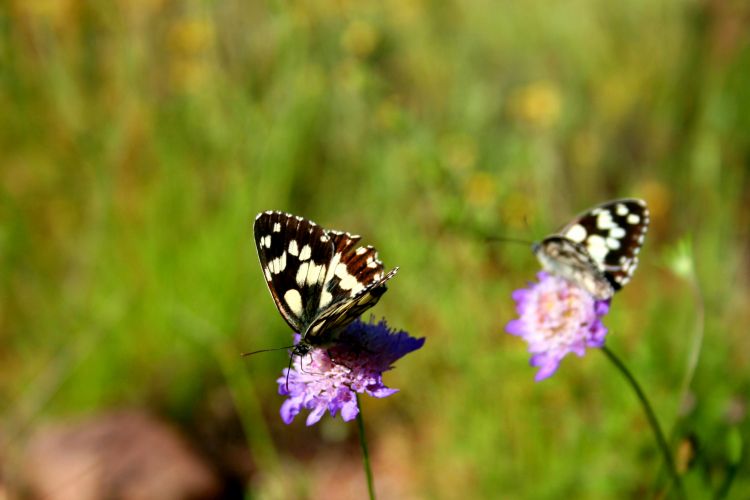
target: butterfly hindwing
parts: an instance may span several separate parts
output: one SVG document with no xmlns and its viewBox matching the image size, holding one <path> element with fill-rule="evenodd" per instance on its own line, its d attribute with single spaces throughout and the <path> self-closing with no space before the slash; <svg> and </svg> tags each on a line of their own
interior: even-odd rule
<svg viewBox="0 0 750 500">
<path fill-rule="evenodd" d="M 611 297 L 615 291 L 609 280 L 599 269 L 598 265 L 589 254 L 584 246 L 562 236 L 553 235 L 546 238 L 539 244 L 534 246 L 534 250 L 544 269 L 551 273 L 564 278 L 582 287 L 598 299 L 603 300 Z"/>
<path fill-rule="evenodd" d="M 383 277 L 371 283 L 352 297 L 336 302 L 318 316 L 308 330 L 304 338 L 308 342 L 313 344 L 329 342 L 336 333 L 345 327 L 378 302 L 380 298 L 387 290 L 385 283 L 397 273 L 398 266 Z"/>
<path fill-rule="evenodd" d="M 580 284 L 599 299 L 609 298 L 616 291 L 628 283 L 638 263 L 638 255 L 648 228 L 649 214 L 645 201 L 637 199 L 617 199 L 599 205 L 579 215 L 558 233 L 543 240 L 536 252 L 543 265 L 552 271 Z"/>
<path fill-rule="evenodd" d="M 357 246 L 360 236 L 334 230 L 330 230 L 326 233 L 331 237 L 334 245 L 334 253 L 327 273 L 321 298 L 321 312 L 307 330 L 304 338 L 309 343 L 324 343 L 339 331 L 375 304 L 386 290 L 385 282 L 395 275 L 398 267 L 389 272 L 387 276 L 383 277 L 383 264 L 378 258 L 377 250 L 370 246 Z"/>
</svg>

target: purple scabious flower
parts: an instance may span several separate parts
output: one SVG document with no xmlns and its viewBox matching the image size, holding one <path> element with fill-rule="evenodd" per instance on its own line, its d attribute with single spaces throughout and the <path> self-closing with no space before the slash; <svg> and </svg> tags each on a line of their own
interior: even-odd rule
<svg viewBox="0 0 750 500">
<path fill-rule="evenodd" d="M 522 337 L 529 345 L 529 351 L 532 355 L 530 362 L 532 366 L 539 367 L 534 380 L 540 381 L 554 374 L 563 358 L 570 352 L 583 356 L 587 347 L 601 347 L 604 343 L 607 330 L 600 319 L 609 312 L 609 300 L 597 300 L 584 289 L 565 279 L 542 272 L 537 274 L 538 283 L 531 282 L 528 287 L 514 291 L 512 295 L 519 318 L 511 321 L 506 325 L 505 332 Z"/>
<path fill-rule="evenodd" d="M 311 410 L 305 422 L 309 426 L 317 423 L 328 409 L 333 417 L 339 410 L 344 421 L 355 419 L 359 411 L 355 393 L 365 393 L 378 398 L 383 398 L 396 393 L 398 389 L 387 388 L 382 382 L 382 373 L 393 368 L 393 363 L 405 355 L 422 347 L 425 338 L 413 338 L 403 331 L 391 331 L 384 320 L 377 323 L 366 323 L 356 319 L 341 333 L 335 344 L 327 348 L 315 348 L 305 355 L 295 357 L 292 370 L 285 369 L 278 380 L 279 394 L 289 396 L 280 409 L 281 418 L 288 425 L 303 408 Z M 299 342 L 300 336 L 296 334 L 295 343 Z"/>
</svg>

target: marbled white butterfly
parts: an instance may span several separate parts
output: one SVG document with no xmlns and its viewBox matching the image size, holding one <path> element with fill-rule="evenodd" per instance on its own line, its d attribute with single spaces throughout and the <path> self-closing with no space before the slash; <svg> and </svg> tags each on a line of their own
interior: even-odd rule
<svg viewBox="0 0 750 500">
<path fill-rule="evenodd" d="M 546 271 L 572 281 L 585 289 L 599 300 L 609 299 L 618 290 L 628 283 L 638 263 L 638 255 L 648 228 L 649 214 L 645 201 L 638 199 L 618 199 L 604 203 L 581 214 L 556 234 L 549 236 L 533 247 L 533 251 Z"/>
<path fill-rule="evenodd" d="M 276 211 L 264 211 L 255 218 L 254 234 L 260 262 L 269 290 L 280 313 L 293 330 L 301 335 L 301 339 L 293 349 L 293 354 L 304 355 L 314 347 L 325 346 L 335 342 L 341 330 L 368 309 L 375 305 L 387 289 L 385 283 L 397 273 L 397 267 L 385 274 L 383 264 L 372 246 L 357 246 L 360 236 L 333 230 L 327 230 L 305 218 Z"/>
</svg>

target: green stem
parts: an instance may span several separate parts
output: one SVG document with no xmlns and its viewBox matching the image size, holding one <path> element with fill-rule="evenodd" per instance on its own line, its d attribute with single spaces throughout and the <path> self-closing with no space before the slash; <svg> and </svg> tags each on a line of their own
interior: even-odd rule
<svg viewBox="0 0 750 500">
<path fill-rule="evenodd" d="M 357 415 L 357 420 L 359 431 L 360 444 L 362 449 L 364 469 L 366 474 L 369 497 L 370 500 L 375 500 L 374 481 L 369 456 L 368 448 L 365 435 L 364 420 L 363 422 L 361 407 L 358 394 L 356 397 L 357 405 L 360 411 Z"/>
<path fill-rule="evenodd" d="M 690 389 L 696 370 L 700 356 L 703 344 L 705 325 L 705 306 L 700 287 L 697 278 L 693 272 L 689 279 L 689 284 L 693 294 L 696 308 L 696 325 L 691 336 L 689 353 L 685 372 L 680 386 L 678 414 L 675 419 L 676 422 L 679 418 L 679 412 L 686 403 Z"/>
<path fill-rule="evenodd" d="M 685 498 L 684 490 L 667 442 L 651 405 L 648 399 L 640 386 L 632 374 L 618 357 L 604 345 L 601 349 L 623 375 L 636 393 L 640 401 L 656 439 L 658 446 L 662 452 L 663 458 L 676 489 L 678 498 Z"/>
</svg>

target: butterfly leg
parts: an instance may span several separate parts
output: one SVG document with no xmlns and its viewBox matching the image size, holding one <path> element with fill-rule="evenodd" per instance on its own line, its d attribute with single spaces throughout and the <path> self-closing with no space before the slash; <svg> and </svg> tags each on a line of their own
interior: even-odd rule
<svg viewBox="0 0 750 500">
<path fill-rule="evenodd" d="M 287 393 L 289 393 L 289 375 L 292 370 L 292 366 L 294 362 L 294 356 L 300 357 L 299 372 L 305 374 L 320 374 L 318 373 L 305 370 L 304 365 L 301 358 L 305 354 L 295 354 L 293 353 L 290 357 L 289 365 L 287 370 L 285 386 Z M 309 352 L 307 353 L 310 357 L 310 364 L 312 364 L 313 360 L 312 356 Z"/>
<path fill-rule="evenodd" d="M 313 372 L 305 370 L 304 365 L 304 364 L 300 358 L 300 372 L 307 374 L 316 374 L 316 372 Z M 301 355 L 304 356 L 306 355 L 309 356 L 309 365 L 313 365 L 314 359 L 310 351 L 308 353 Z"/>
</svg>

